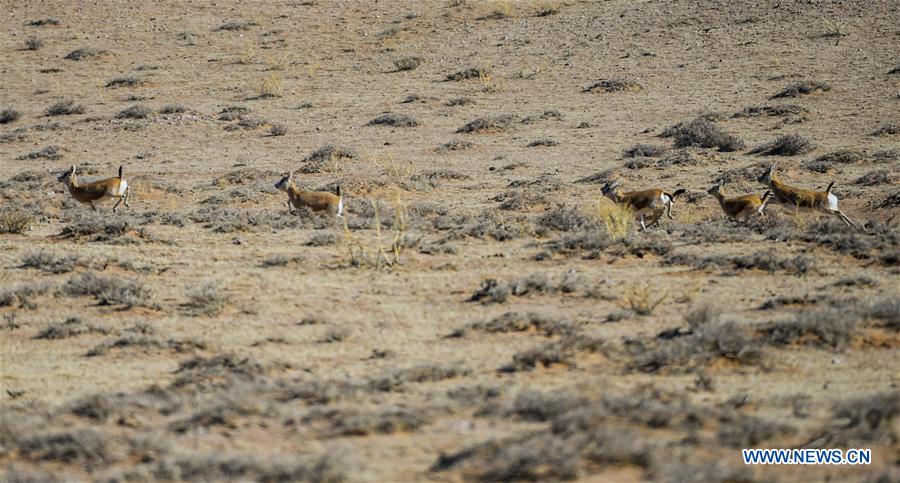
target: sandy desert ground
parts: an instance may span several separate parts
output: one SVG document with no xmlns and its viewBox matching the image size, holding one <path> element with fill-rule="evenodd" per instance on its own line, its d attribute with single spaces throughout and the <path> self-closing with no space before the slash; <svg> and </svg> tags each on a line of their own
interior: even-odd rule
<svg viewBox="0 0 900 483">
<path fill-rule="evenodd" d="M 442 1 L 68 2 L 2 2 L 0 53 L 0 481 L 248 481 L 502 481 L 517 480 L 654 481 L 897 481 L 900 477 L 900 259 L 897 216 L 900 204 L 900 5 L 891 1 Z M 757 178 L 775 161 L 782 181 L 808 189 L 832 188 L 857 231 L 833 217 L 770 204 L 761 216 L 729 221 L 707 190 L 723 178 L 728 196 L 765 192 Z M 872 448 L 873 463 L 865 466 L 744 466 L 741 448 Z M 600 193 L 614 179 L 626 189 L 686 190 L 659 226 L 643 231 Z M 96 212 L 72 199 L 57 177 L 75 163 L 83 179 L 114 176 L 120 165 L 130 186 L 129 208 L 105 201 Z M 344 219 L 305 210 L 290 215 L 275 183 L 290 170 L 303 189 L 343 192 Z"/>
</svg>

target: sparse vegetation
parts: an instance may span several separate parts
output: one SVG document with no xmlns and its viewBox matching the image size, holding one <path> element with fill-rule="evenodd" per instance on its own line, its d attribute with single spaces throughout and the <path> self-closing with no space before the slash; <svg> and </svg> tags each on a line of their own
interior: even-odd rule
<svg viewBox="0 0 900 483">
<path fill-rule="evenodd" d="M 35 51 L 40 49 L 44 45 L 43 41 L 34 36 L 29 36 L 25 42 L 25 48 L 28 50 Z"/>
<path fill-rule="evenodd" d="M 384 114 L 373 119 L 367 123 L 368 126 L 379 125 L 385 125 L 393 127 L 414 127 L 420 125 L 414 117 L 403 114 Z"/>
<path fill-rule="evenodd" d="M 228 297 L 216 282 L 208 282 L 191 289 L 187 293 L 187 302 L 183 305 L 186 310 L 193 315 L 201 315 L 212 316 L 216 315 L 222 311 L 228 302 Z"/>
<path fill-rule="evenodd" d="M 637 92 L 642 90 L 642 86 L 636 82 L 628 79 L 605 79 L 598 81 L 583 89 L 583 92 L 601 92 L 605 93 L 620 92 Z"/>
<path fill-rule="evenodd" d="M 21 112 L 11 109 L 5 109 L 0 112 L 0 124 L 7 124 L 17 121 L 21 116 Z"/>
<path fill-rule="evenodd" d="M 117 119 L 147 119 L 152 113 L 153 115 L 153 110 L 145 106 L 137 105 L 133 105 L 119 112 L 116 116 Z"/>
<path fill-rule="evenodd" d="M 65 59 L 78 61 L 88 59 L 99 57 L 109 54 L 109 52 L 104 50 L 93 48 L 87 47 L 77 49 L 71 52 L 64 57 Z"/>
<path fill-rule="evenodd" d="M 45 116 L 53 116 L 74 115 L 83 114 L 85 110 L 84 106 L 77 104 L 72 100 L 64 100 L 56 103 L 47 108 L 45 112 Z"/>
<path fill-rule="evenodd" d="M 423 61 L 422 57 L 407 57 L 405 58 L 399 59 L 394 62 L 397 71 L 408 71 L 413 70 L 420 66 Z"/>
<path fill-rule="evenodd" d="M 732 135 L 726 133 L 712 121 L 705 117 L 699 117 L 687 123 L 679 123 L 667 129 L 662 133 L 662 137 L 670 137 L 674 139 L 675 147 L 680 148 L 694 146 L 704 148 L 716 148 L 720 151 L 727 152 L 741 150 L 746 145 L 743 141 Z"/>
<path fill-rule="evenodd" d="M 470 79 L 478 79 L 483 78 L 491 74 L 491 69 L 483 67 L 475 67 L 471 68 L 465 69 L 446 75 L 446 81 L 458 81 Z"/>
<path fill-rule="evenodd" d="M 805 80 L 790 84 L 780 91 L 772 96 L 771 99 L 788 98 L 793 98 L 805 95 L 831 91 L 831 86 L 824 82 Z"/>
<path fill-rule="evenodd" d="M 253 27 L 259 24 L 255 21 L 236 20 L 238 21 L 228 21 L 216 28 L 216 30 L 221 31 L 244 31 L 249 30 Z"/>
<path fill-rule="evenodd" d="M 128 75 L 130 76 L 117 77 L 110 80 L 106 83 L 105 87 L 109 88 L 130 87 L 135 87 L 143 85 L 144 81 L 134 76 Z"/>
<path fill-rule="evenodd" d="M 492 133 L 504 131 L 511 129 L 513 125 L 518 119 L 515 115 L 499 115 L 495 116 L 482 118 L 477 118 L 460 127 L 456 132 L 461 133 Z"/>
<path fill-rule="evenodd" d="M 6 208 L 0 209 L 0 233 L 22 234 L 29 230 L 34 220 L 32 215 L 24 210 L 13 208 Z"/>
<path fill-rule="evenodd" d="M 796 134 L 792 134 L 779 137 L 773 141 L 756 147 L 748 152 L 754 154 L 765 156 L 794 156 L 808 153 L 814 149 L 814 145 L 808 140 Z"/>
</svg>

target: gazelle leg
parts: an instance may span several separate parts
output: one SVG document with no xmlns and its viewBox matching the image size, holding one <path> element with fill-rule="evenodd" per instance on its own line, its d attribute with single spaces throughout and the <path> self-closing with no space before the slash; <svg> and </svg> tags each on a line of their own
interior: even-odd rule
<svg viewBox="0 0 900 483">
<path fill-rule="evenodd" d="M 668 218 L 674 220 L 674 218 L 672 214 L 671 213 L 673 204 L 675 203 L 671 202 L 666 205 L 666 209 L 665 211 Z M 662 215 L 661 213 L 660 216 Z"/>
<path fill-rule="evenodd" d="M 642 230 L 642 231 L 646 231 L 646 228 L 644 220 L 645 215 L 643 214 L 641 214 L 639 222 L 641 226 Z"/>
<path fill-rule="evenodd" d="M 841 211 L 839 210 L 834 210 L 836 211 L 832 213 L 836 213 L 839 217 L 845 224 L 854 228 L 858 228 L 858 226 L 851 220 Z"/>
<path fill-rule="evenodd" d="M 128 203 L 128 199 L 130 192 L 130 187 L 126 187 L 125 194 L 124 192 L 124 197 L 123 201 L 125 206 L 130 208 L 129 204 Z"/>
<path fill-rule="evenodd" d="M 124 199 L 123 197 L 119 197 L 117 201 L 111 210 L 115 213 L 119 205 L 123 200 Z"/>
</svg>

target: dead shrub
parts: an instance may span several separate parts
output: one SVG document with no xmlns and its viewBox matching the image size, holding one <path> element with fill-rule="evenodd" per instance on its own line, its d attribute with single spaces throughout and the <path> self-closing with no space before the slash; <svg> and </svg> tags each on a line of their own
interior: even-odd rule
<svg viewBox="0 0 900 483">
<path fill-rule="evenodd" d="M 895 122 L 891 122 L 881 126 L 872 133 L 873 136 L 895 136 L 900 134 L 900 123 Z"/>
<path fill-rule="evenodd" d="M 688 332 L 678 332 L 672 337 L 658 338 L 651 341 L 632 341 L 627 348 L 633 357 L 630 367 L 645 372 L 687 372 L 707 364 L 716 359 L 723 358 L 747 365 L 760 363 L 762 353 L 759 342 L 748 328 L 735 322 L 721 320 L 717 314 L 711 312 L 704 316 L 694 316 L 687 322 L 695 324 Z"/>
<path fill-rule="evenodd" d="M 153 112 L 153 110 L 145 106 L 137 105 L 133 105 L 119 112 L 115 117 L 118 119 L 147 119 Z"/>
<path fill-rule="evenodd" d="M 60 20 L 56 18 L 50 17 L 39 19 L 28 21 L 27 20 L 26 25 L 31 26 L 37 26 L 58 25 L 60 24 Z"/>
<path fill-rule="evenodd" d="M 239 21 L 230 21 L 226 22 L 215 29 L 215 30 L 220 31 L 244 31 L 249 30 L 253 27 L 258 25 L 258 23 L 254 21 L 247 21 L 241 20 Z"/>
<path fill-rule="evenodd" d="M 331 144 L 327 144 L 310 153 L 303 161 L 307 164 L 301 170 L 305 173 L 316 173 L 331 163 L 335 163 L 342 160 L 349 159 L 353 159 L 357 157 L 357 153 L 351 148 L 344 146 Z"/>
<path fill-rule="evenodd" d="M 34 220 L 33 216 L 26 211 L 20 209 L 10 208 L 3 208 L 0 212 L 0 234 L 4 233 L 15 234 L 23 234 L 29 230 Z"/>
<path fill-rule="evenodd" d="M 47 108 L 45 112 L 45 116 L 52 116 L 75 115 L 83 114 L 85 111 L 85 106 L 76 104 L 73 100 L 64 100 L 56 103 Z"/>
<path fill-rule="evenodd" d="M 29 160 L 44 159 L 56 161 L 62 158 L 62 153 L 61 155 L 62 148 L 58 146 L 48 146 L 43 149 L 29 153 L 29 154 L 18 157 L 17 160 Z"/>
<path fill-rule="evenodd" d="M 832 420 L 823 431 L 823 435 L 828 437 L 827 441 L 832 444 L 843 447 L 858 447 L 869 446 L 873 444 L 896 444 L 900 439 L 897 421 L 900 416 L 900 392 L 887 390 L 883 392 L 866 395 L 845 400 L 835 405 L 832 411 Z"/>
<path fill-rule="evenodd" d="M 183 305 L 187 312 L 195 316 L 199 315 L 214 316 L 220 313 L 229 301 L 228 295 L 223 292 L 218 284 L 214 282 L 208 282 L 189 290 L 186 295 L 188 300 Z"/>
<path fill-rule="evenodd" d="M 489 68 L 479 67 L 471 68 L 461 70 L 451 74 L 448 74 L 445 79 L 447 81 L 458 81 L 470 79 L 477 79 L 486 77 L 491 74 L 491 70 Z"/>
<path fill-rule="evenodd" d="M 64 58 L 68 60 L 73 60 L 77 61 L 94 58 L 102 56 L 109 54 L 109 52 L 104 50 L 93 48 L 88 47 L 84 48 L 80 48 L 73 51 L 66 55 Z"/>
<path fill-rule="evenodd" d="M 76 464 L 107 465 L 119 460 L 123 457 L 114 439 L 93 429 L 72 429 L 59 432 L 40 434 L 29 437 L 18 443 L 17 448 L 19 452 L 24 458 L 34 461 L 54 461 L 66 464 Z"/>
<path fill-rule="evenodd" d="M 806 139 L 796 134 L 792 134 L 779 137 L 773 141 L 756 147 L 748 152 L 751 154 L 766 156 L 794 156 L 807 153 L 814 149 L 814 145 Z"/>
<path fill-rule="evenodd" d="M 831 90 L 831 86 L 824 82 L 805 80 L 790 84 L 780 91 L 772 96 L 771 99 L 786 98 L 792 98 L 815 93 L 826 92 Z"/>
<path fill-rule="evenodd" d="M 472 143 L 467 141 L 457 140 L 452 140 L 437 147 L 435 150 L 440 153 L 454 151 L 458 151 L 472 148 L 475 145 Z"/>
<path fill-rule="evenodd" d="M 892 185 L 897 183 L 900 179 L 896 171 L 886 170 L 874 170 L 876 171 L 871 171 L 858 178 L 854 182 L 854 184 L 865 186 Z"/>
<path fill-rule="evenodd" d="M 282 124 L 275 124 L 277 125 L 272 125 L 269 131 L 269 135 L 273 137 L 284 136 L 288 132 L 288 128 Z"/>
<path fill-rule="evenodd" d="M 642 86 L 636 82 L 629 79 L 620 79 L 602 79 L 583 89 L 583 92 L 600 92 L 604 93 L 621 92 L 637 92 L 642 90 Z"/>
<path fill-rule="evenodd" d="M 69 338 L 91 333 L 108 334 L 113 331 L 107 328 L 86 324 L 78 317 L 70 317 L 63 322 L 51 324 L 39 332 L 34 339 L 58 340 Z"/>
<path fill-rule="evenodd" d="M 70 272 L 77 267 L 86 267 L 92 264 L 90 262 L 82 259 L 78 255 L 72 254 L 58 254 L 48 251 L 43 250 L 29 253 L 23 256 L 20 268 L 34 268 L 49 273 L 57 274 Z"/>
<path fill-rule="evenodd" d="M 373 119 L 366 124 L 367 126 L 384 125 L 394 127 L 413 127 L 418 126 L 418 121 L 412 116 L 401 114 L 384 114 Z"/>
<path fill-rule="evenodd" d="M 474 119 L 458 129 L 456 133 L 493 133 L 505 131 L 511 129 L 514 123 L 518 120 L 518 116 L 508 114 Z"/>
<path fill-rule="evenodd" d="M 5 109 L 0 112 L 0 124 L 6 124 L 11 123 L 17 120 L 21 117 L 21 112 L 13 109 Z"/>
<path fill-rule="evenodd" d="M 151 298 L 151 293 L 140 280 L 110 276 L 106 276 L 89 271 L 68 280 L 62 287 L 62 292 L 71 297 L 75 297 L 88 295 L 94 297 L 100 305 L 124 305 L 127 309 L 135 306 L 152 307 Z"/>
<path fill-rule="evenodd" d="M 527 147 L 549 147 L 556 146 L 560 143 L 552 139 L 546 138 L 542 138 L 544 139 L 539 139 L 532 141 L 528 143 Z"/>
<path fill-rule="evenodd" d="M 389 434 L 401 432 L 411 432 L 431 422 L 432 418 L 428 411 L 424 411 L 420 408 L 410 408 L 393 405 L 387 405 L 371 412 L 359 409 L 336 409 L 330 408 L 314 410 L 304 417 L 304 423 L 326 421 L 329 426 L 327 431 L 329 436 L 363 436 L 371 434 Z"/>
<path fill-rule="evenodd" d="M 832 309 L 825 309 L 816 311 L 802 311 L 792 320 L 772 323 L 761 329 L 768 343 L 781 346 L 795 344 L 825 345 L 834 348 L 842 348 L 847 346 L 858 332 L 860 321 L 859 315 L 851 311 Z"/>
<path fill-rule="evenodd" d="M 568 232 L 598 228 L 599 224 L 595 218 L 584 213 L 579 208 L 572 206 L 566 206 L 562 205 L 545 213 L 537 219 L 536 223 L 540 227 L 555 231 Z"/>
<path fill-rule="evenodd" d="M 187 112 L 188 110 L 184 105 L 178 104 L 168 104 L 159 110 L 160 114 L 175 114 Z"/>
<path fill-rule="evenodd" d="M 408 57 L 396 60 L 394 63 L 397 72 L 413 70 L 420 66 L 423 61 L 422 57 Z"/>
<path fill-rule="evenodd" d="M 508 312 L 488 320 L 468 324 L 454 331 L 448 337 L 462 337 L 471 331 L 480 331 L 490 333 L 499 333 L 522 332 L 534 330 L 545 336 L 564 335 L 572 334 L 576 329 L 575 324 L 568 320 L 531 312 L 525 313 Z"/>
<path fill-rule="evenodd" d="M 733 152 L 744 148 L 745 144 L 742 140 L 725 132 L 707 117 L 701 116 L 687 123 L 679 123 L 665 130 L 661 136 L 673 138 L 675 147 L 679 148 L 688 147 L 715 148 L 723 152 Z"/>
<path fill-rule="evenodd" d="M 44 295 L 52 290 L 54 286 L 48 282 L 41 282 L 37 283 L 22 284 L 0 291 L 0 307 L 14 306 L 17 305 L 24 308 L 31 309 L 36 309 L 37 305 L 33 298 L 39 296 Z"/>
<path fill-rule="evenodd" d="M 446 106 L 450 107 L 471 105 L 475 104 L 475 100 L 467 97 L 461 98 L 455 98 L 451 99 L 446 102 Z"/>
<path fill-rule="evenodd" d="M 668 150 L 664 147 L 650 144 L 637 144 L 627 149 L 623 152 L 623 157 L 628 158 L 648 157 L 651 158 L 662 156 Z"/>
<path fill-rule="evenodd" d="M 580 352 L 596 353 L 602 348 L 605 340 L 578 333 L 566 335 L 557 341 L 547 343 L 537 347 L 516 353 L 510 363 L 499 368 L 500 372 L 511 372 L 530 371 L 540 366 L 549 367 L 558 363 L 570 367 L 576 367 L 576 357 Z"/>
<path fill-rule="evenodd" d="M 740 118 L 745 117 L 757 117 L 764 116 L 777 117 L 791 115 L 801 115 L 807 113 L 807 109 L 801 106 L 793 104 L 784 104 L 780 105 L 773 105 L 755 106 L 745 107 L 742 111 L 735 113 L 732 117 Z"/>
<path fill-rule="evenodd" d="M 110 80 L 106 83 L 105 87 L 109 88 L 130 87 L 135 87 L 143 85 L 144 81 L 134 76 L 128 75 L 130 76 L 117 77 Z"/>
</svg>

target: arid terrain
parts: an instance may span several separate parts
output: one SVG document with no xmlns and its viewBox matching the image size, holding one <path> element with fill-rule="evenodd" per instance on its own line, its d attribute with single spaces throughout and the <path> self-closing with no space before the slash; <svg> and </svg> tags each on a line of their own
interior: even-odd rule
<svg viewBox="0 0 900 483">
<path fill-rule="evenodd" d="M 0 480 L 5 481 L 446 481 L 573 480 L 606 481 L 900 481 L 900 168 L 900 5 L 894 1 L 439 1 L 69 2 L 0 2 Z M 731 221 L 707 191 L 723 178 L 726 196 L 765 193 L 758 177 L 775 162 L 781 182 L 813 190 L 831 189 L 858 230 L 832 217 L 770 202 L 761 216 Z M 744 466 L 741 448 L 872 448 L 871 466 Z M 631 215 L 601 195 L 602 186 L 617 179 L 624 189 L 686 190 L 660 225 L 642 232 Z M 97 212 L 73 199 L 57 178 L 74 163 L 82 180 L 111 177 L 123 165 L 130 207 L 99 203 Z M 290 171 L 302 189 L 343 192 L 344 218 L 303 209 L 292 215 L 275 183 Z"/>
</svg>

